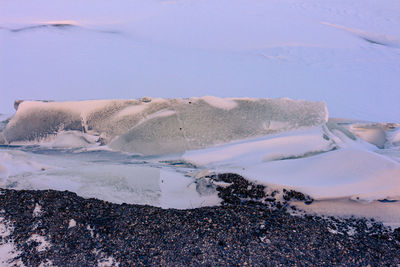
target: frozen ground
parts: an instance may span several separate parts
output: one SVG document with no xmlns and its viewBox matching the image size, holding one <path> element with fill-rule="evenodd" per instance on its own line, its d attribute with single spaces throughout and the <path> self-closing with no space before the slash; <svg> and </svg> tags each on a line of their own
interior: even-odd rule
<svg viewBox="0 0 400 267">
<path fill-rule="evenodd" d="M 211 1 L 163 0 L 139 1 L 89 1 L 74 3 L 66 0 L 54 1 L 45 0 L 16 2 L 11 0 L 3 0 L 0 4 L 0 112 L 11 113 L 14 99 L 37 99 L 62 100 L 136 98 L 146 95 L 157 97 L 185 97 L 197 95 L 268 97 L 287 97 L 319 101 L 326 101 L 332 117 L 385 122 L 399 122 L 400 111 L 397 107 L 400 96 L 399 84 L 400 60 L 400 3 L 396 0 L 372 1 L 342 1 L 297 0 L 247 1 L 235 0 Z"/>
</svg>

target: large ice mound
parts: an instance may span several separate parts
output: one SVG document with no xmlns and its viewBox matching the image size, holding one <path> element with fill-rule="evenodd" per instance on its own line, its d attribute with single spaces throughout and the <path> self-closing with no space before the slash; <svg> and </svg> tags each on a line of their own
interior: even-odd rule
<svg viewBox="0 0 400 267">
<path fill-rule="evenodd" d="M 28 101 L 18 102 L 16 106 L 17 112 L 5 128 L 0 139 L 0 143 L 9 144 L 21 142 L 38 142 L 69 131 L 76 131 L 98 136 L 98 141 L 115 150 L 137 153 L 147 155 L 183 152 L 187 150 L 207 147 L 218 144 L 249 138 L 267 135 L 295 129 L 319 126 L 327 123 L 328 115 L 325 103 L 286 99 L 219 98 L 210 96 L 199 98 L 175 99 L 159 99 L 143 98 L 139 100 L 101 100 L 70 102 L 56 102 Z"/>
</svg>

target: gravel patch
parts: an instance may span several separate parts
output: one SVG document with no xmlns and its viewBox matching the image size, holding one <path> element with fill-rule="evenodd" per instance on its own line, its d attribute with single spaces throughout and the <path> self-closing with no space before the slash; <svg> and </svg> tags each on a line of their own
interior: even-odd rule
<svg viewBox="0 0 400 267">
<path fill-rule="evenodd" d="M 0 216 L 12 225 L 9 236 L 1 236 L 0 245 L 11 241 L 18 251 L 13 263 L 22 262 L 28 266 L 106 266 L 156 265 L 169 266 L 194 266 L 281 265 L 302 265 L 389 266 L 400 264 L 400 228 L 392 230 L 373 220 L 351 218 L 347 219 L 313 216 L 298 211 L 298 216 L 291 215 L 295 208 L 290 205 L 290 201 L 275 201 L 259 186 L 246 182 L 242 177 L 232 174 L 225 174 L 212 179 L 225 182 L 225 186 L 217 187 L 224 204 L 217 207 L 208 207 L 186 210 L 165 209 L 149 206 L 121 204 L 115 204 L 95 199 L 85 199 L 67 191 L 0 190 Z M 299 195 L 295 192 L 288 191 L 286 199 L 295 198 L 304 201 L 312 201 L 306 196 Z"/>
</svg>

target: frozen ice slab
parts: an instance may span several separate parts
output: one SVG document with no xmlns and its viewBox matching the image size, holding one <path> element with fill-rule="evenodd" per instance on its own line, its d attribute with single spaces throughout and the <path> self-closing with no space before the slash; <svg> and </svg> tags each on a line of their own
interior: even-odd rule
<svg viewBox="0 0 400 267">
<path fill-rule="evenodd" d="M 108 100 L 73 102 L 52 102 L 28 101 L 20 103 L 16 114 L 7 125 L 3 133 L 3 143 L 14 143 L 24 141 L 37 142 L 65 131 L 79 131 L 98 136 L 102 143 L 108 144 L 110 148 L 120 151 L 134 152 L 146 155 L 183 152 L 189 149 L 195 149 L 242 139 L 266 135 L 295 129 L 322 125 L 327 121 L 328 113 L 325 104 L 321 102 L 310 102 L 301 100 L 281 99 L 263 99 L 231 98 L 227 99 L 208 96 L 200 98 L 176 99 Z"/>
<path fill-rule="evenodd" d="M 14 150 L 0 150 L 0 154 L 4 170 L 0 174 L 0 187 L 18 189 L 33 189 L 42 190 L 46 189 L 67 190 L 74 192 L 83 197 L 93 197 L 117 203 L 133 203 L 159 205 L 159 199 L 161 192 L 159 184 L 160 182 L 160 170 L 156 168 L 126 164 L 119 162 L 113 162 L 110 158 L 108 161 L 97 159 L 95 154 L 85 155 L 74 154 L 63 151 L 53 151 L 48 154 L 36 154 Z M 94 157 L 89 160 L 90 156 Z"/>
<path fill-rule="evenodd" d="M 97 198 L 115 203 L 144 204 L 166 208 L 174 208 L 183 209 L 217 205 L 220 201 L 216 194 L 203 194 L 197 190 L 194 178 L 186 176 L 182 173 L 143 162 L 143 158 L 138 159 L 127 155 L 105 151 L 83 152 L 73 152 L 69 150 L 43 149 L 36 150 L 25 148 L 26 152 L 15 149 L 0 149 L 0 188 L 5 188 L 21 190 L 26 189 L 42 190 L 51 189 L 64 191 L 68 190 L 86 198 Z"/>
</svg>

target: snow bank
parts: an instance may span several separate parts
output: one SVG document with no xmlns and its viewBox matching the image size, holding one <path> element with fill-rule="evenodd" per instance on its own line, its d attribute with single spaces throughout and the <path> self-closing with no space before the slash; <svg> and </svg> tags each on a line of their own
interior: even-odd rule
<svg viewBox="0 0 400 267">
<path fill-rule="evenodd" d="M 251 139 L 206 149 L 192 151 L 188 151 L 183 155 L 183 159 L 202 168 L 206 168 L 219 173 L 230 172 L 237 173 L 251 180 L 276 188 L 291 188 L 310 195 L 316 199 L 327 199 L 349 197 L 356 199 L 371 200 L 390 198 L 395 199 L 400 199 L 400 163 L 395 161 L 400 153 L 396 149 L 382 150 L 358 139 L 353 140 L 337 129 L 331 132 L 327 127 L 319 127 L 306 130 L 289 132 L 255 139 Z"/>
<path fill-rule="evenodd" d="M 283 160 L 292 158 L 305 157 L 309 155 L 325 152 L 336 148 L 334 141 L 329 138 L 324 132 L 322 127 L 306 130 L 302 130 L 259 138 L 242 141 L 211 148 L 201 150 L 189 151 L 183 155 L 183 159 L 193 164 L 197 165 L 218 164 L 235 166 L 253 162 L 265 162 L 277 160 Z"/>
<path fill-rule="evenodd" d="M 369 151 L 353 149 L 341 149 L 339 150 L 326 153 L 307 158 L 288 160 L 275 161 L 264 163 L 257 163 L 239 166 L 222 167 L 221 171 L 234 171 L 252 180 L 277 187 L 293 188 L 297 190 L 310 195 L 316 199 L 326 199 L 346 197 L 368 200 L 385 199 L 385 198 L 400 199 L 400 164 L 378 154 Z"/>
<path fill-rule="evenodd" d="M 390 198 L 400 199 L 400 165 L 387 158 L 369 151 L 353 149 L 340 149 L 340 150 L 315 156 L 307 159 L 299 159 L 288 161 L 277 161 L 266 164 L 257 164 L 253 166 L 248 166 L 243 173 L 247 176 L 269 184 L 277 184 L 296 188 L 302 192 L 309 194 L 316 199 L 346 197 L 357 197 L 368 200 Z"/>
<path fill-rule="evenodd" d="M 50 102 L 28 101 L 20 103 L 16 113 L 3 132 L 4 143 L 12 143 L 33 141 L 38 142 L 49 137 L 63 133 L 63 137 L 55 140 L 62 147 L 77 146 L 82 146 L 90 142 L 82 136 L 68 134 L 68 132 L 80 132 L 98 136 L 101 142 L 107 144 L 114 150 L 133 152 L 147 155 L 173 153 L 229 142 L 237 140 L 281 132 L 306 127 L 320 126 L 327 121 L 328 113 L 324 103 L 285 99 L 227 99 L 208 96 L 202 98 L 138 100 L 108 100 L 73 102 Z"/>
</svg>

